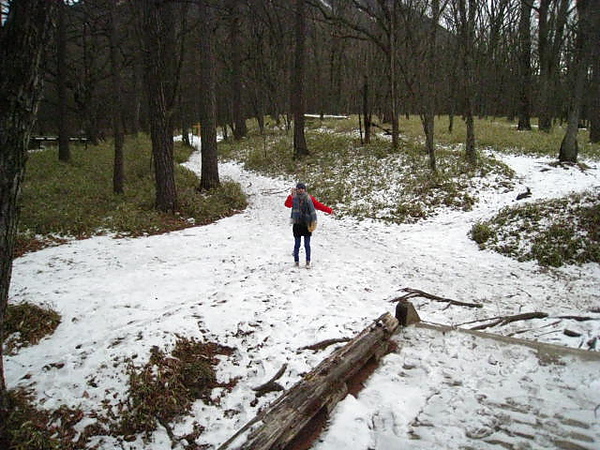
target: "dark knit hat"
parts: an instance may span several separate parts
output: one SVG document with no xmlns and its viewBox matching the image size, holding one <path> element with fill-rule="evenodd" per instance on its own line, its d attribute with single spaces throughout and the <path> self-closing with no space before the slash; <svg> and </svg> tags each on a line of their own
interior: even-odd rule
<svg viewBox="0 0 600 450">
<path fill-rule="evenodd" d="M 297 182 L 296 188 L 298 189 L 302 189 L 306 190 L 306 185 L 303 183 L 299 182 L 298 184 Z"/>
</svg>

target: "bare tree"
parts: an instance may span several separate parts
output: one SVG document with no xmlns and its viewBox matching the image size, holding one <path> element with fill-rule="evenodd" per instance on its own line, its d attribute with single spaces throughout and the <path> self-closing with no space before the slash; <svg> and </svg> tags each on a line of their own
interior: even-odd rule
<svg viewBox="0 0 600 450">
<path fill-rule="evenodd" d="M 67 96 L 67 48 L 66 21 L 66 15 L 68 7 L 62 0 L 57 4 L 58 12 L 56 40 L 57 62 L 57 75 L 56 80 L 58 107 L 58 113 L 57 117 L 58 123 L 58 160 L 65 162 L 70 162 L 71 156 L 69 141 L 68 113 Z"/>
<path fill-rule="evenodd" d="M 42 85 L 41 67 L 55 11 L 56 3 L 45 0 L 12 0 L 4 22 L 0 23 L 0 113 L 0 423 L 5 424 L 8 411 L 8 400 L 4 375 L 2 351 L 4 338 L 3 334 L 5 314 L 12 271 L 12 263 L 18 216 L 17 204 L 27 158 L 27 148 L 36 116 Z"/>
<path fill-rule="evenodd" d="M 402 27 L 403 49 L 395 51 L 403 56 L 397 58 L 398 63 L 394 65 L 403 77 L 405 86 L 413 97 L 414 107 L 419 114 L 425 136 L 425 144 L 429 159 L 429 166 L 433 173 L 437 171 L 434 136 L 435 116 L 438 105 L 438 81 L 440 77 L 439 64 L 439 48 L 441 43 L 438 39 L 440 29 L 439 20 L 448 2 L 439 0 L 411 1 L 405 3 L 400 9 L 399 16 L 402 20 L 396 26 Z"/>
<path fill-rule="evenodd" d="M 559 73 L 560 55 L 564 42 L 564 34 L 569 14 L 569 6 L 570 0 L 540 0 L 539 6 L 536 11 L 538 15 L 538 47 L 539 81 L 539 129 L 548 132 L 552 129 L 552 121 L 555 116 L 556 107 L 553 100 L 556 96 L 557 80 Z"/>
<path fill-rule="evenodd" d="M 215 88 L 216 84 L 215 73 L 215 65 L 213 49 L 214 22 L 212 10 L 205 0 L 198 0 L 200 23 L 200 41 L 199 45 L 200 55 L 200 84 L 203 88 L 199 107 L 200 111 L 201 139 L 202 163 L 200 189 L 211 189 L 219 186 L 219 178 L 217 152 L 217 140 L 216 129 L 217 125 Z"/>
<path fill-rule="evenodd" d="M 399 2 L 389 2 L 385 0 L 378 0 L 370 2 L 365 2 L 358 0 L 353 0 L 349 2 L 343 2 L 345 7 L 331 10 L 321 2 L 317 0 L 312 0 L 311 4 L 320 10 L 323 15 L 334 27 L 349 30 L 357 41 L 366 40 L 373 44 L 380 53 L 385 61 L 384 71 L 388 80 L 386 85 L 388 102 L 385 108 L 391 125 L 392 148 L 397 149 L 399 145 L 399 128 L 398 119 L 399 91 L 398 87 L 401 74 L 398 73 L 399 69 L 403 69 L 398 58 L 401 27 L 398 26 Z"/>
<path fill-rule="evenodd" d="M 372 114 L 371 109 L 369 103 L 369 80 L 367 75 L 364 75 L 364 79 L 362 91 L 363 99 L 362 105 L 363 107 L 364 138 L 364 143 L 369 145 L 371 138 L 372 118 Z"/>
<path fill-rule="evenodd" d="M 299 158 L 308 155 L 309 151 L 306 143 L 304 131 L 305 123 L 304 112 L 304 86 L 305 52 L 306 20 L 306 9 L 305 0 L 295 0 L 295 34 L 294 67 L 292 73 L 291 106 L 292 112 L 294 119 L 294 140 L 293 138 L 294 157 Z"/>
<path fill-rule="evenodd" d="M 461 23 L 461 57 L 463 69 L 464 97 L 464 109 L 463 113 L 466 124 L 466 133 L 465 152 L 467 160 L 472 164 L 475 164 L 477 157 L 475 142 L 473 99 L 473 87 L 474 83 L 473 66 L 473 56 L 475 40 L 474 31 L 477 9 L 477 0 L 459 0 L 459 11 Z"/>
<path fill-rule="evenodd" d="M 77 50 L 81 54 L 77 57 L 70 52 L 69 56 L 77 58 L 73 65 L 75 72 L 73 79 L 74 83 L 74 100 L 86 135 L 93 144 L 97 144 L 102 136 L 99 123 L 102 115 L 100 109 L 103 102 L 100 100 L 98 91 L 101 81 L 109 77 L 108 67 L 110 67 L 104 34 L 105 30 L 105 11 L 99 2 L 88 1 L 75 3 L 68 9 L 73 10 L 72 14 L 79 16 L 77 21 L 80 25 L 76 36 L 78 41 Z"/>
<path fill-rule="evenodd" d="M 519 89 L 519 113 L 518 130 L 531 130 L 531 93 L 532 79 L 531 56 L 532 43 L 531 40 L 531 15 L 532 11 L 531 0 L 521 0 L 519 26 L 519 45 L 518 54 L 519 80 L 520 84 Z"/>
<path fill-rule="evenodd" d="M 229 45 L 231 57 L 231 83 L 232 109 L 234 128 L 234 139 L 239 140 L 247 135 L 246 119 L 242 100 L 242 95 L 245 90 L 242 81 L 243 76 L 242 47 L 242 39 L 240 23 L 242 18 L 240 11 L 241 5 L 240 0 L 229 0 L 228 4 L 229 14 Z"/>
<path fill-rule="evenodd" d="M 451 15 L 449 19 L 453 25 L 457 35 L 456 43 L 459 62 L 460 72 L 459 85 L 462 86 L 461 93 L 462 114 L 465 121 L 466 127 L 465 156 L 468 162 L 472 164 L 476 164 L 477 158 L 475 143 L 474 116 L 474 98 L 475 92 L 474 72 L 475 28 L 479 4 L 479 0 L 452 0 Z"/>
<path fill-rule="evenodd" d="M 109 39 L 112 87 L 113 91 L 112 106 L 112 120 L 114 144 L 113 188 L 113 192 L 117 194 L 124 194 L 124 136 L 123 117 L 121 105 L 122 93 L 122 84 L 120 54 L 118 20 L 118 16 L 119 6 L 117 2 L 109 1 L 109 16 L 108 20 L 109 30 Z"/>
<path fill-rule="evenodd" d="M 165 212 L 174 212 L 177 207 L 177 195 L 174 172 L 174 162 L 173 153 L 174 149 L 173 138 L 174 127 L 173 118 L 173 110 L 177 96 L 178 74 L 176 36 L 176 27 L 174 9 L 177 5 L 159 0 L 141 0 L 135 4 L 137 16 L 140 20 L 139 27 L 142 39 L 144 58 L 144 79 L 149 108 L 150 133 L 151 137 L 156 193 L 155 207 L 159 210 Z"/>
<path fill-rule="evenodd" d="M 565 135 L 562 141 L 559 154 L 559 161 L 573 163 L 577 162 L 578 154 L 578 144 L 577 139 L 579 122 L 583 100 L 584 88 L 590 62 L 589 58 L 592 29 L 594 16 L 598 15 L 599 6 L 597 0 L 579 0 L 577 3 L 577 11 L 578 17 L 577 28 L 577 32 L 571 70 L 572 85 L 568 115 L 568 123 Z"/>
<path fill-rule="evenodd" d="M 597 9 L 594 12 L 594 24 L 590 34 L 592 54 L 591 53 L 592 69 L 591 79 L 590 100 L 590 142 L 595 143 L 600 143 L 600 14 Z"/>
</svg>

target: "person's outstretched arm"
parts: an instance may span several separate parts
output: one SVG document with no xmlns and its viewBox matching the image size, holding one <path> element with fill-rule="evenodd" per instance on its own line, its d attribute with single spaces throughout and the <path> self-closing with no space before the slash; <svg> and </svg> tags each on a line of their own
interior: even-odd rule
<svg viewBox="0 0 600 450">
<path fill-rule="evenodd" d="M 316 209 L 319 210 L 328 214 L 333 214 L 333 209 L 319 202 L 318 200 L 311 196 L 311 199 Z"/>
</svg>

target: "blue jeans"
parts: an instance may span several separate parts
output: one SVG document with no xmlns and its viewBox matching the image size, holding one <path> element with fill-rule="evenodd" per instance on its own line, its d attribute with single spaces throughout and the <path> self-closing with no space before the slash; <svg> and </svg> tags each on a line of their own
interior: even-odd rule
<svg viewBox="0 0 600 450">
<path fill-rule="evenodd" d="M 304 236 L 304 247 L 306 255 L 306 261 L 309 262 L 311 261 L 311 249 L 310 244 L 311 236 Z M 302 236 L 294 237 L 295 241 L 294 250 L 293 254 L 295 262 L 299 262 L 299 253 L 301 242 Z"/>
</svg>

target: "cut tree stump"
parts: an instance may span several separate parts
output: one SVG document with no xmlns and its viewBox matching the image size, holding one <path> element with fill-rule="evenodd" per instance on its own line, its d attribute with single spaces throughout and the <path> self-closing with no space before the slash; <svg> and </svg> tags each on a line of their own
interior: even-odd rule
<svg viewBox="0 0 600 450">
<path fill-rule="evenodd" d="M 399 325 L 404 327 L 416 323 L 420 322 L 420 318 L 417 312 L 412 303 L 407 301 L 403 299 L 399 299 L 396 307 L 395 318 L 399 321 Z"/>
<path fill-rule="evenodd" d="M 218 448 L 221 450 L 260 450 L 285 449 L 294 439 L 300 435 L 313 418 L 327 416 L 338 402 L 347 395 L 349 382 L 367 365 L 379 359 L 390 351 L 389 339 L 398 326 L 398 322 L 391 314 L 387 313 L 381 316 L 344 346 L 334 352 L 320 364 L 240 430 L 230 439 Z"/>
</svg>

